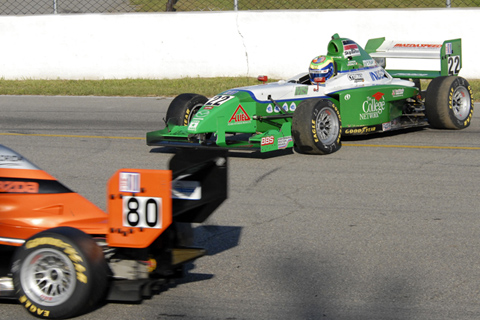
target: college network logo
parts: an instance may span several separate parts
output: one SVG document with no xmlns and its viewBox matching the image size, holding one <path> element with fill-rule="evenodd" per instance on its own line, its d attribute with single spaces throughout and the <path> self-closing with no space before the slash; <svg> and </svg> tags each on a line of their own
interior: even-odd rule
<svg viewBox="0 0 480 320">
<path fill-rule="evenodd" d="M 251 121 L 251 118 L 240 104 L 239 105 L 236 110 L 233 114 L 228 122 L 230 124 L 240 124 L 247 123 Z"/>
<path fill-rule="evenodd" d="M 360 120 L 366 120 L 370 119 L 377 118 L 381 115 L 385 108 L 385 103 L 386 105 L 384 94 L 380 92 L 378 92 L 371 96 L 368 96 L 364 102 L 363 101 L 362 108 L 363 112 L 360 116 Z"/>
</svg>

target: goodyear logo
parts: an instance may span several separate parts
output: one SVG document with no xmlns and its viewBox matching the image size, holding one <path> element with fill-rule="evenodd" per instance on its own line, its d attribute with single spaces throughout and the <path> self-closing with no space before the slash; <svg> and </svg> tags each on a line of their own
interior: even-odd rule
<svg viewBox="0 0 480 320">
<path fill-rule="evenodd" d="M 360 127 L 362 128 L 345 129 L 344 133 L 347 134 L 362 134 L 374 132 L 376 131 L 376 128 L 374 127 Z"/>
</svg>

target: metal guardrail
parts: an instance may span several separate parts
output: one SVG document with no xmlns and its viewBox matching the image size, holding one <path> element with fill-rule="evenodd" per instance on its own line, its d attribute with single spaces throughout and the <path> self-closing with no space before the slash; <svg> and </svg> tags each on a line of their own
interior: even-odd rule
<svg viewBox="0 0 480 320">
<path fill-rule="evenodd" d="M 53 14 L 96 13 L 154 12 L 177 11 L 220 11 L 243 10 L 274 10 L 297 9 L 349 9 L 372 8 L 439 8 L 462 7 L 480 7 L 480 0 L 384 0 L 381 4 L 376 0 L 326 0 L 322 1 L 302 0 L 286 0 L 282 1 L 270 0 L 155 0 L 20 0 L 0 0 L 0 15 L 30 15 Z"/>
</svg>

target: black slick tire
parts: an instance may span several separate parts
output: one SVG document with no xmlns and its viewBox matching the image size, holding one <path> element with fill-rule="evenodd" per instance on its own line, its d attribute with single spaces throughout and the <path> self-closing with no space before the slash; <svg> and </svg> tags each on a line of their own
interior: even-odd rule
<svg viewBox="0 0 480 320">
<path fill-rule="evenodd" d="M 208 100 L 205 96 L 197 94 L 189 93 L 185 93 L 177 96 L 170 104 L 167 111 L 166 115 L 166 119 L 167 123 L 179 126 L 188 126 L 192 118 L 196 113 Z"/>
<path fill-rule="evenodd" d="M 427 89 L 425 100 L 425 113 L 429 123 L 433 128 L 442 129 L 462 129 L 468 127 L 472 121 L 474 107 L 472 90 L 467 80 L 463 78 L 455 76 L 442 76 L 432 80 Z"/>
<path fill-rule="evenodd" d="M 309 99 L 300 103 L 294 113 L 292 121 L 292 135 L 298 152 L 309 154 L 317 154 L 321 155 L 330 154 L 337 151 L 341 148 L 341 120 L 339 111 L 333 102 L 327 99 Z"/>
<path fill-rule="evenodd" d="M 39 318 L 60 319 L 68 318 L 91 311 L 105 295 L 107 284 L 108 267 L 101 249 L 90 236 L 77 229 L 66 227 L 60 227 L 38 233 L 27 240 L 16 252 L 13 260 L 12 269 L 14 285 L 17 298 L 23 307 L 31 314 Z"/>
</svg>

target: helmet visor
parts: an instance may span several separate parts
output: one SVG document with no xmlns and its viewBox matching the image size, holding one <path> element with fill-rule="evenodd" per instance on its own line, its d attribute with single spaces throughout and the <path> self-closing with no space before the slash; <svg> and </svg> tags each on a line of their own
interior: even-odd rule
<svg viewBox="0 0 480 320">
<path fill-rule="evenodd" d="M 331 71 L 334 71 L 330 68 L 321 70 L 315 69 L 310 69 L 310 73 L 309 71 L 310 76 L 310 80 L 313 82 L 319 82 L 314 80 L 316 79 L 322 79 L 323 77 L 323 81 L 319 81 L 322 82 L 328 80 L 331 76 L 333 72 Z"/>
</svg>

